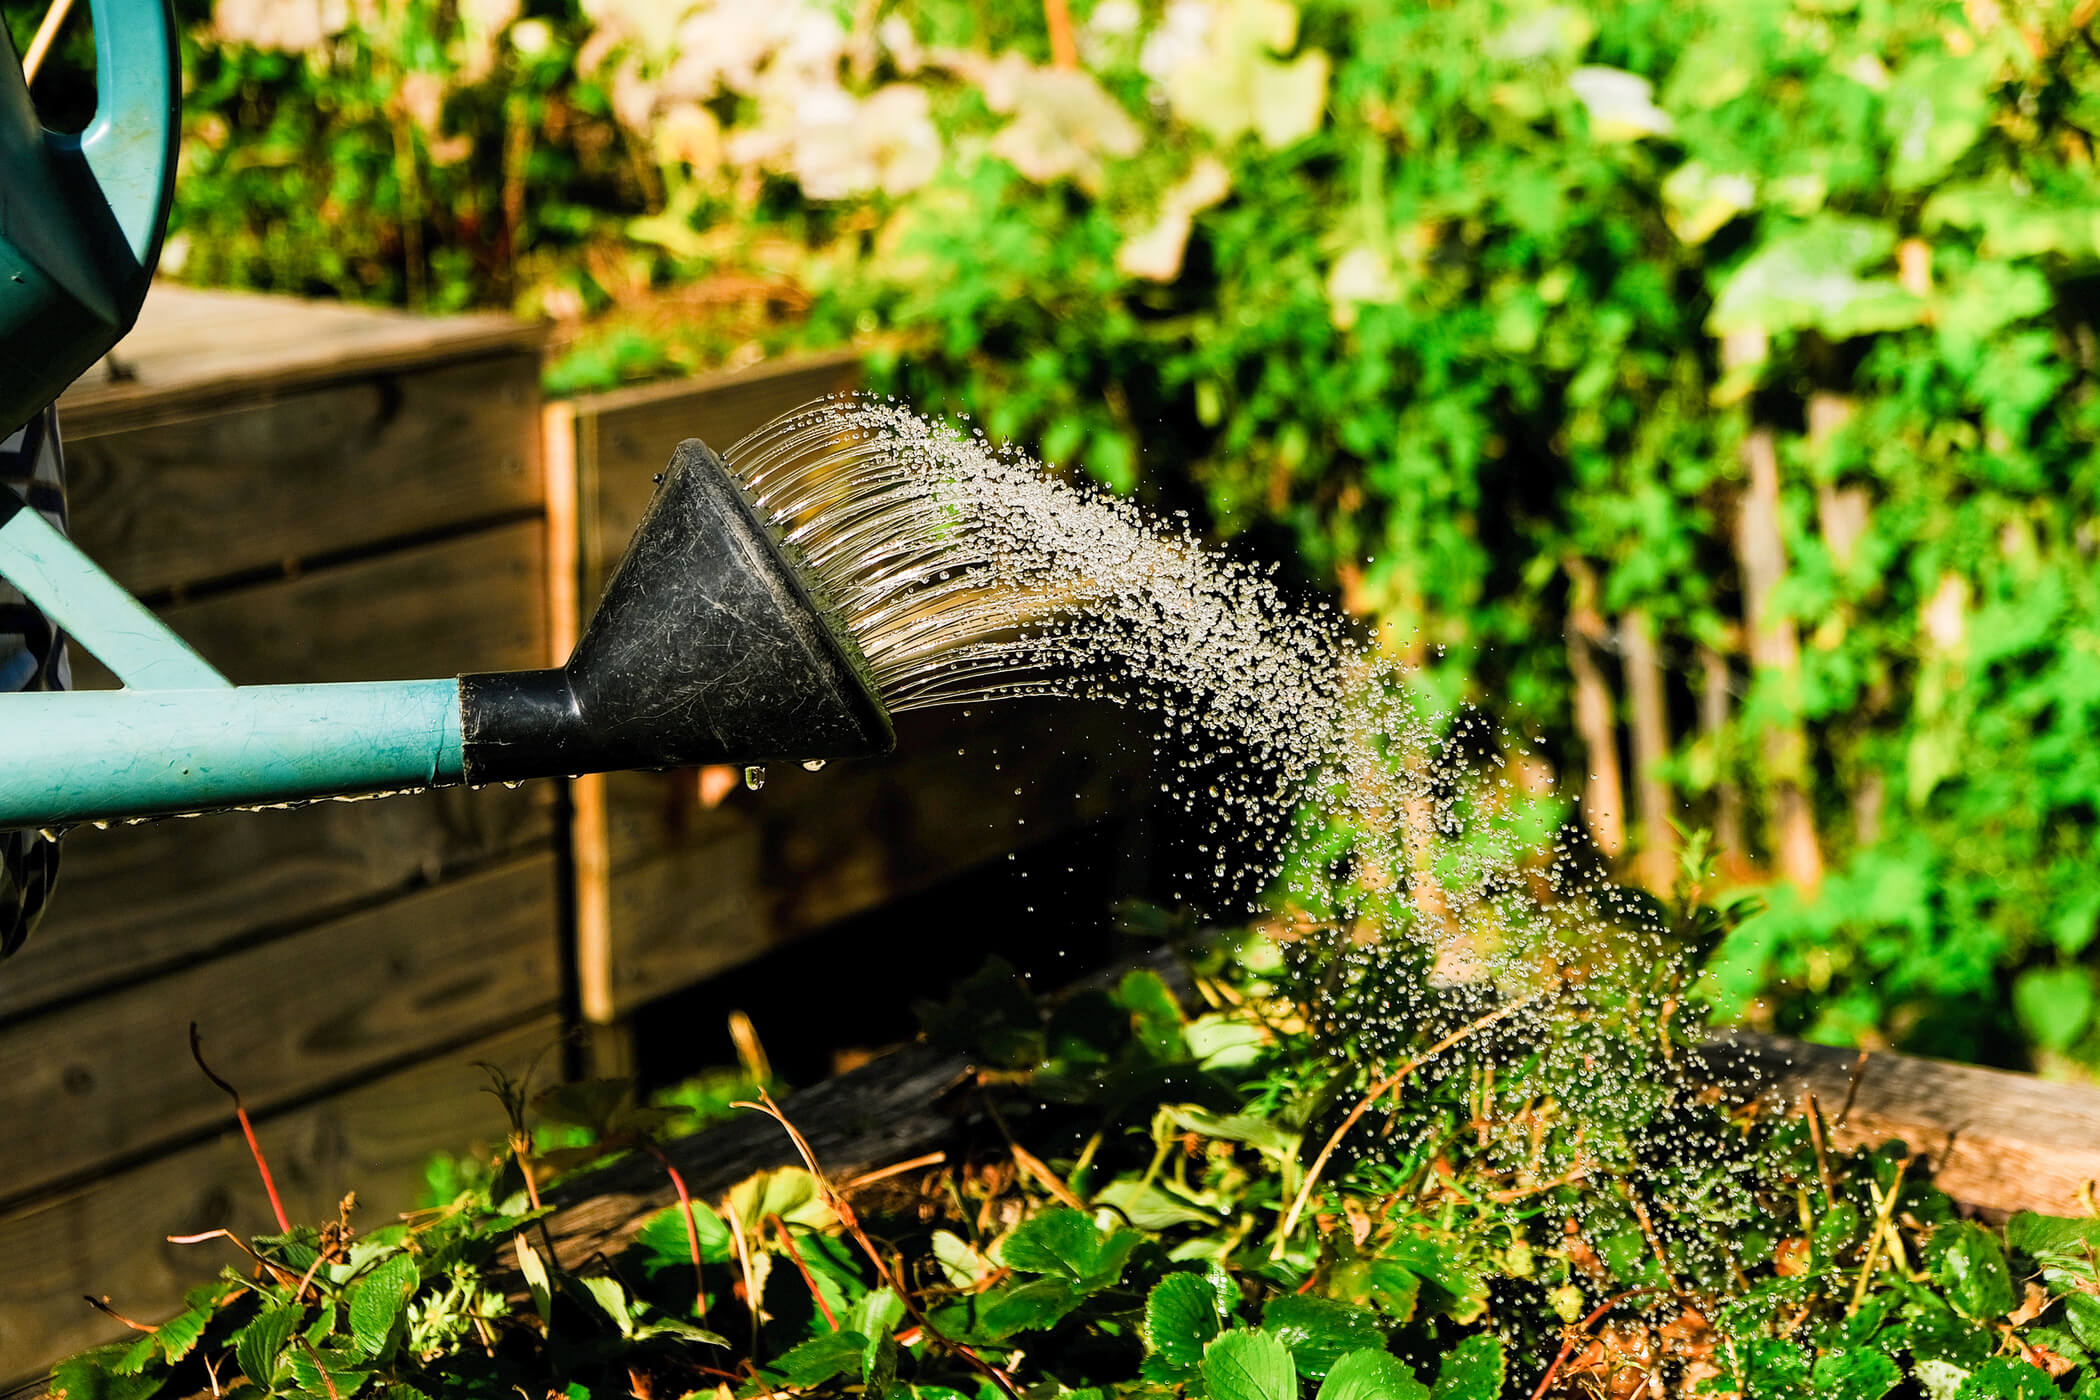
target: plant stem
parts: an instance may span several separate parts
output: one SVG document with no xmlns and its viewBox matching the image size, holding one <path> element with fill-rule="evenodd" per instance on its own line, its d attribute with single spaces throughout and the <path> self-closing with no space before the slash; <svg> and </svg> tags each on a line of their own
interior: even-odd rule
<svg viewBox="0 0 2100 1400">
<path fill-rule="evenodd" d="M 1642 1286 L 1613 1295 L 1597 1306 L 1565 1339 L 1560 1350 L 1528 1400 L 1543 1400 L 1557 1374 L 1576 1344 L 1606 1313 L 1630 1298 L 1665 1291 L 1655 1286 Z"/>
<path fill-rule="evenodd" d="M 1376 1083 L 1333 1132 L 1308 1170 L 1305 1179 L 1279 1227 L 1270 1258 L 1280 1259 L 1286 1244 L 1324 1169 L 1342 1141 L 1379 1098 L 1396 1087 L 1425 1062 L 1474 1034 L 1535 1003 L 1545 993 L 1535 992 L 1479 1018 L 1440 1040 L 1388 1077 Z"/>
<path fill-rule="evenodd" d="M 193 1059 L 208 1079 L 233 1099 L 236 1118 L 246 1139 L 281 1233 L 289 1232 L 291 1227 L 268 1165 L 239 1092 L 227 1081 L 214 1072 L 205 1060 L 201 1048 L 201 1039 L 198 1024 L 192 1021 L 189 1026 L 189 1043 Z"/>
<path fill-rule="evenodd" d="M 774 1227 L 788 1256 L 801 1274 L 815 1303 L 834 1333 L 840 1331 L 840 1325 L 818 1287 L 814 1278 L 794 1243 L 785 1221 L 777 1214 L 766 1218 Z"/>
</svg>

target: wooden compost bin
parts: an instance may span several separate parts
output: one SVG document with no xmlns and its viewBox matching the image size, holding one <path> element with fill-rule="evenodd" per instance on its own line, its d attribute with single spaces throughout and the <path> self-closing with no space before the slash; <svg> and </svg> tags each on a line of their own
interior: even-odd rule
<svg viewBox="0 0 2100 1400">
<path fill-rule="evenodd" d="M 0 1379 L 24 1374 L 118 1330 L 80 1298 L 109 1294 L 135 1316 L 174 1312 L 182 1291 L 226 1262 L 213 1249 L 165 1244 L 168 1233 L 274 1228 L 225 1099 L 190 1062 L 186 1026 L 198 1021 L 211 1062 L 243 1090 L 292 1213 L 329 1219 L 343 1191 L 358 1190 L 367 1222 L 411 1205 L 427 1153 L 502 1132 L 494 1102 L 476 1095 L 475 1059 L 521 1067 L 557 1037 L 562 965 L 552 786 L 536 784 L 75 832 L 66 842 L 61 884 L 46 923 L 0 974 Z M 236 682 L 308 682 L 403 678 L 546 664 L 549 650 L 538 330 L 498 316 L 443 319 L 160 286 L 132 335 L 61 400 L 76 535 L 85 548 Z M 80 685 L 114 684 L 76 651 Z"/>
<path fill-rule="evenodd" d="M 895 757 L 835 763 L 816 773 L 776 763 L 760 792 L 736 790 L 709 807 L 697 771 L 588 777 L 573 785 L 577 952 L 580 1007 L 601 1069 L 623 1069 L 630 1054 L 624 1029 L 636 1009 L 808 932 L 928 887 L 1009 852 L 1143 809 L 1151 750 L 1115 711 L 1033 704 L 902 715 Z M 572 515 L 576 557 L 555 565 L 578 580 L 569 627 L 588 615 L 679 440 L 696 436 L 722 452 L 769 419 L 857 383 L 858 356 L 841 352 L 549 405 L 550 481 L 573 480 L 573 499 L 557 484 L 549 504 L 552 519 Z"/>
</svg>

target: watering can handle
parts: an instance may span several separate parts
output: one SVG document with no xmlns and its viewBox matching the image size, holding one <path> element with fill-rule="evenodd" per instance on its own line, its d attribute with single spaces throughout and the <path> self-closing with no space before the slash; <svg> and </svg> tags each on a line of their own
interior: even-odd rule
<svg viewBox="0 0 2100 1400">
<path fill-rule="evenodd" d="M 180 64 L 171 0 L 90 0 L 96 53 L 97 111 L 78 139 L 79 149 L 95 179 L 142 277 L 151 277 L 172 199 L 180 127 Z"/>
</svg>

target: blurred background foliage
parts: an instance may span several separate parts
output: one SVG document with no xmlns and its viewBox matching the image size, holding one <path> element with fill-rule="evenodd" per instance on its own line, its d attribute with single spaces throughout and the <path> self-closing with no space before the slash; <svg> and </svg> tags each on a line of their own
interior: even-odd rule
<svg viewBox="0 0 2100 1400">
<path fill-rule="evenodd" d="M 1407 657 L 1440 700 L 1470 699 L 1537 744 L 1598 848 L 1635 881 L 1666 884 L 1686 830 L 1713 831 L 1725 886 L 1763 891 L 1766 907 L 1727 940 L 1708 981 L 1723 1014 L 1807 1036 L 2089 1075 L 2100 1068 L 2100 532 L 2098 0 L 1438 0 L 1170 0 L 183 0 L 188 78 L 183 182 L 165 270 L 192 281 L 448 309 L 498 305 L 559 322 L 558 392 L 725 364 L 804 344 L 863 346 L 875 384 L 984 426 L 1299 564 Z M 43 7 L 8 0 L 19 41 Z"/>
</svg>

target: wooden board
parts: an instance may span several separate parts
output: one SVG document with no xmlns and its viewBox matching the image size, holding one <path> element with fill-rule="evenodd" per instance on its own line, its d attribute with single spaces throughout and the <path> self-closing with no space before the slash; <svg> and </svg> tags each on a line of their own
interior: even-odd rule
<svg viewBox="0 0 2100 1400">
<path fill-rule="evenodd" d="M 182 1292 L 237 1258 L 222 1244 L 178 1247 L 165 1237 L 223 1227 L 248 1235 L 276 1229 L 246 1147 L 229 1114 L 225 1130 L 210 1140 L 8 1214 L 0 1214 L 0 1384 L 123 1331 L 87 1307 L 81 1295 L 106 1296 L 129 1316 L 157 1320 L 180 1309 Z M 257 1130 L 288 1212 L 298 1221 L 333 1220 L 341 1196 L 354 1189 L 360 1202 L 351 1222 L 369 1231 L 416 1204 L 430 1154 L 500 1144 L 505 1124 L 476 1060 L 520 1074 L 539 1060 L 535 1082 L 544 1082 L 559 1056 L 542 1054 L 561 1036 L 556 1019 L 540 1017 L 328 1099 L 257 1121 Z"/>
<path fill-rule="evenodd" d="M 695 774 L 621 774 L 604 779 L 607 882 L 600 893 L 579 877 L 579 900 L 603 899 L 608 948 L 600 960 L 582 959 L 586 1016 L 613 1021 L 644 1003 L 758 955 L 785 940 L 849 917 L 1115 812 L 1133 812 L 1143 801 L 1150 749 L 1115 710 L 1041 703 L 926 712 L 899 717 L 899 750 L 885 759 L 837 763 L 811 774 L 792 764 L 771 766 L 762 791 L 735 790 L 717 809 L 701 807 Z M 590 925 L 591 910 L 578 908 L 579 930 Z"/>
<path fill-rule="evenodd" d="M 121 432 L 63 417 L 73 529 L 83 548 L 128 588 L 146 595 L 394 541 L 538 511 L 544 489 L 538 468 L 538 356 L 525 350 L 333 382 L 270 401 L 229 403 L 218 412 Z"/>
<path fill-rule="evenodd" d="M 1898 1138 L 1925 1155 L 1938 1186 L 1959 1201 L 1999 1217 L 2021 1210 L 2076 1216 L 2088 1213 L 2080 1189 L 2100 1177 L 2100 1087 L 2046 1082 L 2027 1075 L 1895 1054 L 1870 1054 L 1851 1092 L 1858 1053 L 1788 1039 L 1735 1033 L 1707 1052 L 1722 1072 L 1751 1072 L 1783 1085 L 1791 1105 L 1813 1092 L 1841 1149 Z M 1849 1096 L 1852 1110 L 1837 1122 Z"/>
<path fill-rule="evenodd" d="M 446 677 L 468 672 L 542 666 L 548 647 L 543 526 L 528 519 L 375 555 L 291 578 L 235 589 L 158 610 L 169 626 L 237 684 L 291 684 Z M 80 689 L 112 688 L 117 680 L 84 655 L 75 670 Z"/>
<path fill-rule="evenodd" d="M 611 566 L 619 560 L 677 442 L 696 436 L 720 452 L 776 416 L 832 393 L 848 390 L 858 383 L 860 355 L 852 350 L 763 364 L 744 370 L 579 398 L 570 406 L 576 431 L 582 561 L 581 595 L 587 606 L 596 602 Z"/>
<path fill-rule="evenodd" d="M 218 1127 L 227 1109 L 226 1098 L 187 1063 L 186 1026 L 197 1020 L 213 1067 L 241 1088 L 252 1108 L 266 1110 L 410 1061 L 442 1046 L 555 1008 L 559 983 L 553 856 L 540 854 L 51 1012 L 14 1019 L 0 1034 L 0 1181 L 0 1201 L 15 1201 L 127 1159 L 141 1158 Z"/>
<path fill-rule="evenodd" d="M 430 317 L 389 309 L 251 293 L 194 289 L 160 281 L 152 287 L 133 329 L 110 355 L 89 369 L 59 400 L 69 433 L 102 433 L 213 412 L 232 404 L 247 405 L 324 382 L 506 351 L 539 352 L 545 328 L 498 314 Z"/>
<path fill-rule="evenodd" d="M 528 852 L 550 849 L 556 783 L 534 782 L 521 789 L 449 790 L 354 803 L 322 803 L 290 811 L 213 814 L 191 820 L 73 832 L 63 847 L 60 888 L 42 926 L 0 973 L 0 1025 L 43 1005 L 156 975 L 232 948 L 353 911 Z"/>
</svg>

